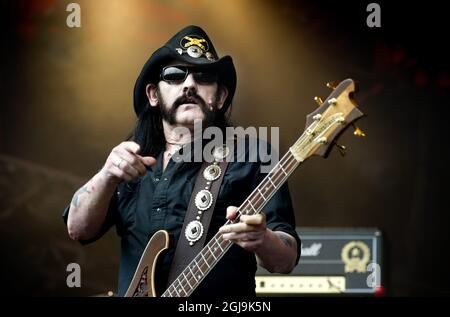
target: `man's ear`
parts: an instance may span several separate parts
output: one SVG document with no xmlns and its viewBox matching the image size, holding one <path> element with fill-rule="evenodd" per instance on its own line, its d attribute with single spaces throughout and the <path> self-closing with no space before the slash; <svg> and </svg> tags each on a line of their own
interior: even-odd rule
<svg viewBox="0 0 450 317">
<path fill-rule="evenodd" d="M 151 83 L 146 86 L 146 94 L 149 101 L 150 106 L 154 106 L 152 107 L 158 106 L 158 94 L 156 85 L 155 85 Z"/>
<path fill-rule="evenodd" d="M 222 108 L 226 99 L 228 95 L 228 90 L 226 86 L 222 85 L 218 87 L 218 93 L 217 108 L 220 109 Z"/>
</svg>

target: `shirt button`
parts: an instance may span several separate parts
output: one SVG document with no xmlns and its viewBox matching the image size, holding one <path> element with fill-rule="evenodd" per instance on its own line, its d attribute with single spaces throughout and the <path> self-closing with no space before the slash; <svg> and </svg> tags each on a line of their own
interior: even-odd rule
<svg viewBox="0 0 450 317">
<path fill-rule="evenodd" d="M 161 211 L 161 208 L 157 208 L 156 211 L 159 212 Z"/>
<path fill-rule="evenodd" d="M 155 178 L 155 181 L 158 182 L 159 180 L 159 178 Z"/>
<path fill-rule="evenodd" d="M 169 178 L 164 178 L 164 181 L 167 181 L 168 179 Z"/>
</svg>

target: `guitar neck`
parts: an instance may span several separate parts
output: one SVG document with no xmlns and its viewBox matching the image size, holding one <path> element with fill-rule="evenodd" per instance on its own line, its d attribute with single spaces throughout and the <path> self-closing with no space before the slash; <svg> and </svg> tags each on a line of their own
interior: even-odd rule
<svg viewBox="0 0 450 317">
<path fill-rule="evenodd" d="M 231 246 L 233 242 L 223 240 L 221 234 L 217 233 L 213 237 L 167 289 L 162 295 L 162 297 L 189 297 L 195 289 L 218 262 Z M 294 155 L 290 149 L 261 182 L 257 187 L 241 205 L 238 209 L 238 216 L 232 221 L 227 221 L 226 224 L 237 223 L 241 215 L 252 215 L 260 213 L 262 209 L 303 160 Z"/>
</svg>

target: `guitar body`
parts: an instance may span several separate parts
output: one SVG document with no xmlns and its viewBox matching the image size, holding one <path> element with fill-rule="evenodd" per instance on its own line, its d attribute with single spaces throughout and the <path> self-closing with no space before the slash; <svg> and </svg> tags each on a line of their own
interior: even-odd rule
<svg viewBox="0 0 450 317">
<path fill-rule="evenodd" d="M 158 230 L 151 238 L 147 244 L 128 289 L 124 296 L 125 297 L 156 297 L 155 276 L 157 261 L 162 253 L 169 248 L 170 242 L 170 237 L 168 232 L 164 230 Z"/>
</svg>

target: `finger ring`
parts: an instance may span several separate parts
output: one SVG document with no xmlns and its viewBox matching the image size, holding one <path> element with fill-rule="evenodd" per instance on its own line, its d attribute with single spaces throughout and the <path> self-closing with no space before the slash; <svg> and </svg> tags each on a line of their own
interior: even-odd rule
<svg viewBox="0 0 450 317">
<path fill-rule="evenodd" d="M 120 170 L 121 163 L 125 160 L 124 159 L 120 159 L 122 160 L 118 163 L 120 164 L 117 164 L 117 166 Z"/>
</svg>

